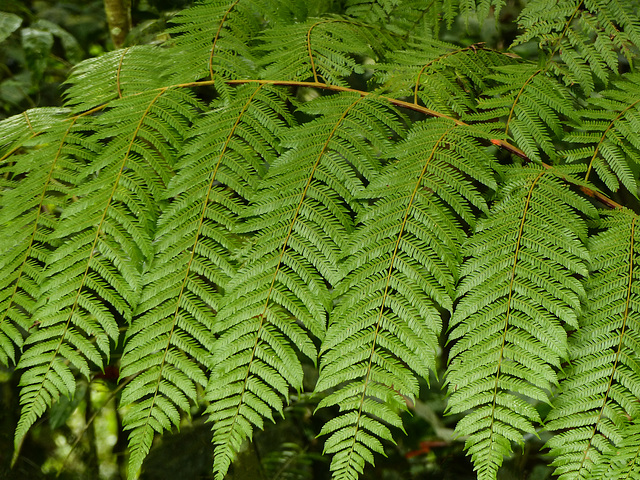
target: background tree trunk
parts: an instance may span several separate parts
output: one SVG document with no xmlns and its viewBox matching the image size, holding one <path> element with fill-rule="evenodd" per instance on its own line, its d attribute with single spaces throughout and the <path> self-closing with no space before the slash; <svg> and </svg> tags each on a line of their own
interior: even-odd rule
<svg viewBox="0 0 640 480">
<path fill-rule="evenodd" d="M 121 48 L 123 45 L 127 35 L 131 28 L 131 0 L 104 0 L 105 10 L 111 38 L 116 49 Z"/>
</svg>

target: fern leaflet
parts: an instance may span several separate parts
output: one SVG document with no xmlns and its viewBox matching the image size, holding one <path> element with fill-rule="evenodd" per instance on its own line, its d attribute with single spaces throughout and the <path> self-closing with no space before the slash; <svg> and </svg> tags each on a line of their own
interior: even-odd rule
<svg viewBox="0 0 640 480">
<path fill-rule="evenodd" d="M 211 404 L 207 411 L 214 422 L 215 470 L 217 479 L 222 479 L 243 440 L 251 436 L 254 427 L 263 428 L 263 418 L 272 419 L 272 411 L 282 412 L 289 388 L 301 389 L 303 372 L 296 350 L 315 361 L 317 350 L 308 333 L 320 339 L 324 338 L 326 317 L 332 303 L 326 283 L 334 284 L 339 276 L 336 265 L 343 238 L 352 227 L 344 203 L 349 204 L 362 185 L 356 173 L 368 179 L 377 169 L 372 146 L 379 148 L 385 145 L 391 127 L 398 128 L 397 121 L 380 102 L 373 98 L 345 93 L 311 101 L 301 107 L 302 112 L 321 116 L 310 123 L 292 129 L 284 136 L 283 146 L 290 148 L 276 160 L 256 192 L 256 199 L 246 212 L 241 232 L 255 232 L 254 239 L 242 253 L 241 260 L 246 264 L 229 283 L 225 304 L 219 313 L 221 335 L 215 346 L 214 359 L 215 367 L 207 391 L 207 397 Z"/>
<path fill-rule="evenodd" d="M 612 478 L 635 479 L 640 476 L 640 429 L 637 421 L 628 425 L 621 431 L 622 439 L 618 448 L 610 450 L 603 459 L 595 473 L 601 475 L 605 478 Z"/>
<path fill-rule="evenodd" d="M 406 49 L 394 51 L 385 58 L 385 63 L 375 65 L 376 79 L 382 86 L 380 90 L 388 92 L 393 98 L 412 97 L 416 105 L 419 99 L 427 108 L 452 116 L 463 116 L 477 109 L 477 93 L 486 87 L 484 78 L 491 73 L 490 66 L 504 64 L 508 57 L 480 47 L 472 46 L 463 48 L 440 41 L 411 38 Z"/>
<path fill-rule="evenodd" d="M 258 174 L 263 169 L 261 162 L 275 158 L 278 134 L 282 127 L 277 115 L 287 116 L 282 100 L 267 87 L 251 85 L 237 88 L 232 99 L 219 101 L 209 114 L 202 116 L 191 129 L 190 137 L 181 152 L 178 173 L 171 181 L 166 196 L 174 199 L 160 218 L 155 243 L 158 253 L 152 266 L 145 276 L 138 316 L 128 331 L 127 344 L 122 361 L 121 376 L 137 375 L 122 392 L 122 405 L 134 404 L 127 412 L 123 422 L 126 429 L 132 430 L 130 437 L 131 450 L 129 469 L 130 478 L 137 473 L 151 445 L 154 433 L 179 425 L 179 411 L 189 411 L 189 401 L 196 401 L 196 385 L 206 386 L 208 370 L 214 367 L 209 353 L 213 350 L 215 313 L 220 307 L 220 295 L 236 269 L 229 259 L 230 252 L 237 248 L 237 240 L 232 232 L 244 199 L 248 197 Z"/>
<path fill-rule="evenodd" d="M 567 119 L 578 121 L 575 105 L 569 90 L 537 66 L 519 62 L 508 65 L 494 67 L 494 73 L 487 76 L 487 80 L 494 80 L 499 85 L 485 90 L 478 106 L 483 112 L 468 117 L 472 121 L 488 120 L 498 117 L 506 118 L 504 135 L 510 135 L 515 139 L 515 144 L 531 158 L 540 161 L 542 151 L 553 161 L 557 156 L 553 139 L 562 139 L 564 134 L 563 127 Z"/>
<path fill-rule="evenodd" d="M 480 480 L 494 478 L 504 456 L 511 452 L 511 442 L 523 443 L 522 432 L 536 434 L 534 424 L 542 421 L 537 411 L 522 395 L 535 401 L 548 402 L 547 390 L 558 383 L 554 368 L 560 368 L 560 359 L 567 356 L 566 334 L 562 325 L 577 326 L 577 314 L 585 294 L 581 283 L 574 275 L 587 276 L 588 253 L 582 242 L 586 237 L 586 226 L 578 211 L 593 216 L 596 212 L 588 202 L 565 188 L 554 170 L 532 167 L 508 170 L 503 190 L 487 218 L 478 222 L 475 233 L 464 246 L 463 253 L 468 258 L 462 265 L 457 307 L 452 315 L 449 341 L 457 340 L 451 350 L 447 380 L 450 397 L 448 409 L 451 414 L 473 410 L 457 423 L 457 434 L 469 436 L 466 443 Z"/>
<path fill-rule="evenodd" d="M 632 194 L 637 195 L 638 184 L 636 170 L 640 162 L 640 143 L 637 139 L 637 124 L 640 120 L 640 89 L 638 85 L 640 78 L 637 74 L 627 74 L 620 80 L 613 82 L 615 88 L 600 92 L 600 96 L 589 98 L 590 108 L 580 111 L 582 121 L 579 128 L 565 137 L 565 140 L 573 143 L 582 144 L 582 147 L 564 152 L 569 162 L 588 161 L 588 167 L 585 177 L 587 181 L 593 170 L 609 189 L 617 191 L 621 182 Z"/>
<path fill-rule="evenodd" d="M 74 371 L 89 377 L 91 363 L 102 369 L 104 357 L 108 359 L 111 351 L 110 342 L 118 341 L 119 333 L 117 315 L 129 321 L 140 294 L 140 272 L 143 261 L 151 256 L 150 234 L 155 224 L 156 213 L 153 207 L 160 188 L 170 175 L 169 164 L 173 155 L 171 142 L 190 114 L 190 98 L 180 92 L 163 89 L 111 102 L 109 109 L 96 118 L 92 125 L 97 131 L 93 138 L 97 140 L 110 140 L 95 160 L 74 173 L 73 181 L 77 186 L 72 193 L 80 199 L 67 207 L 58 227 L 50 238 L 62 244 L 49 256 L 41 300 L 34 314 L 39 330 L 28 337 L 25 351 L 18 365 L 24 372 L 20 381 L 22 411 L 15 438 L 18 447 L 28 429 L 60 393 L 71 397 L 75 390 Z"/>
<path fill-rule="evenodd" d="M 5 255 L 0 264 L 0 363 L 6 365 L 17 362 L 16 350 L 22 347 L 24 334 L 36 326 L 31 319 L 37 304 L 44 272 L 44 263 L 52 248 L 49 241 L 56 222 L 54 211 L 67 201 L 65 179 L 70 171 L 76 169 L 74 155 L 84 150 L 91 151 L 89 142 L 85 140 L 76 120 L 66 118 L 66 110 L 56 109 L 36 109 L 3 121 L 3 129 L 6 133 L 3 158 L 4 162 L 0 169 L 1 176 L 0 221 L 4 227 L 0 235 L 0 248 Z"/>
<path fill-rule="evenodd" d="M 640 366 L 637 360 L 637 350 L 640 343 L 640 326 L 633 297 L 638 293 L 637 273 L 638 232 L 637 217 L 627 211 L 606 214 L 600 225 L 606 231 L 590 239 L 591 266 L 595 274 L 586 282 L 587 308 L 580 321 L 580 329 L 570 337 L 571 366 L 566 370 L 561 385 L 561 392 L 547 418 L 547 429 L 560 432 L 548 442 L 560 480 L 581 479 L 596 471 L 599 465 L 606 465 L 602 460 L 603 455 L 608 454 L 622 443 L 623 433 L 629 422 L 639 418 L 640 410 L 637 400 L 640 395 Z"/>
<path fill-rule="evenodd" d="M 68 87 L 64 93 L 66 100 L 66 105 L 76 112 L 84 112 L 114 100 L 145 91 L 160 88 L 165 85 L 164 79 L 168 57 L 168 51 L 157 47 L 147 46 L 134 46 L 129 48 L 106 53 L 101 56 L 84 61 L 75 67 L 66 83 Z"/>
<path fill-rule="evenodd" d="M 334 454 L 331 468 L 336 479 L 355 479 L 363 470 L 365 462 L 373 463 L 372 451 L 385 453 L 378 438 L 393 441 L 391 433 L 385 424 L 403 427 L 397 411 L 406 409 L 405 397 L 412 401 L 418 393 L 418 385 L 412 371 L 426 379 L 435 366 L 434 357 L 441 328 L 439 309 L 451 310 L 457 267 L 457 251 L 464 235 L 456 216 L 472 223 L 471 206 L 486 208 L 483 199 L 463 172 L 493 187 L 493 180 L 486 167 L 490 162 L 468 131 L 447 120 L 432 120 L 415 125 L 407 139 L 387 154 L 394 161 L 358 198 L 378 199 L 374 206 L 363 210 L 359 219 L 361 226 L 354 234 L 345 251 L 345 277 L 335 290 L 341 304 L 332 313 L 330 326 L 322 346 L 321 372 L 316 392 L 338 387 L 320 402 L 319 408 L 338 404 L 343 413 L 326 424 L 320 434 L 331 434 L 325 443 L 325 452 Z"/>
<path fill-rule="evenodd" d="M 277 80 L 302 81 L 311 80 L 341 86 L 349 85 L 344 79 L 353 73 L 363 73 L 365 67 L 357 62 L 357 57 L 379 58 L 382 48 L 392 46 L 395 42 L 389 34 L 381 30 L 361 25 L 347 19 L 336 18 L 321 20 L 314 20 L 266 31 L 261 38 L 264 43 L 259 49 L 265 53 L 260 63 L 264 68 L 262 74 L 263 78 Z"/>
<path fill-rule="evenodd" d="M 631 5 L 617 0 L 542 0 L 529 3 L 522 11 L 518 19 L 520 26 L 526 30 L 515 41 L 512 46 L 516 46 L 538 37 L 542 47 L 550 51 L 548 67 L 563 78 L 567 84 L 579 84 L 588 96 L 595 90 L 594 75 L 602 82 L 607 83 L 610 71 L 618 72 L 618 51 L 630 61 L 633 56 L 630 50 L 631 45 L 640 45 L 640 23 L 632 11 Z M 562 63 L 555 60 L 556 53 Z"/>
</svg>

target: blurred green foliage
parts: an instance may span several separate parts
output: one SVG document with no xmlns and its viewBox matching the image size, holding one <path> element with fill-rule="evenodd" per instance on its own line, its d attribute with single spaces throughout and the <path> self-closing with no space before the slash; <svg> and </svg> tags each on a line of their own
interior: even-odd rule
<svg viewBox="0 0 640 480">
<path fill-rule="evenodd" d="M 4 0 L 0 17 L 0 118 L 16 114 L 26 109 L 37 106 L 56 105 L 60 104 L 60 86 L 67 76 L 71 67 L 85 58 L 102 50 L 106 39 L 101 0 L 70 0 L 55 2 L 20 0 Z"/>
<path fill-rule="evenodd" d="M 103 0 L 1 0 L 0 5 L 0 119 L 18 114 L 27 109 L 39 106 L 53 106 L 62 104 L 63 84 L 73 66 L 84 59 L 99 55 L 113 48 L 106 23 Z M 145 44 L 160 41 L 158 34 L 165 28 L 167 20 L 179 10 L 190 4 L 192 0 L 139 0 L 132 3 L 133 28 L 127 39 L 127 44 Z"/>
</svg>

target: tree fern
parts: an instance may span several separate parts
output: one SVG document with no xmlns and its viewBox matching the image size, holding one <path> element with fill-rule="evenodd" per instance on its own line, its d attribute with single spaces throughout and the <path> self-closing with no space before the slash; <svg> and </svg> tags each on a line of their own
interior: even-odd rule
<svg viewBox="0 0 640 480">
<path fill-rule="evenodd" d="M 14 461 L 31 427 L 61 396 L 74 397 L 77 382 L 108 366 L 120 368 L 119 406 L 128 436 L 128 477 L 137 478 L 157 435 L 181 426 L 192 414 L 212 422 L 214 478 L 223 480 L 244 444 L 286 411 L 285 405 L 313 395 L 315 440 L 289 448 L 311 458 L 323 448 L 335 479 L 356 479 L 387 452 L 407 453 L 396 434 L 420 400 L 419 383 L 443 377 L 448 393 L 448 412 L 480 478 L 493 480 L 513 448 L 540 434 L 557 475 L 563 479 L 634 478 L 640 475 L 638 400 L 640 393 L 635 283 L 639 133 L 637 60 L 640 36 L 637 4 L 626 1 L 530 0 L 524 7 L 499 1 L 348 0 L 344 2 L 203 0 L 173 16 L 162 46 L 131 46 L 79 64 L 64 86 L 65 108 L 34 108 L 0 123 L 0 364 L 20 372 L 21 415 L 16 427 Z M 506 26 L 511 15 L 521 26 L 511 45 L 482 44 L 470 31 L 464 39 L 446 30 L 455 24 L 469 27 Z"/>
</svg>

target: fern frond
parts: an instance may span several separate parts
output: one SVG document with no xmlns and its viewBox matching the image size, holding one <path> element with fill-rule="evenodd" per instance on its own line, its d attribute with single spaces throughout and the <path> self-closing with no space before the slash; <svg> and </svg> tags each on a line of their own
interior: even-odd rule
<svg viewBox="0 0 640 480">
<path fill-rule="evenodd" d="M 171 40 L 172 50 L 172 82 L 191 82 L 202 79 L 212 80 L 218 76 L 227 79 L 251 78 L 255 70 L 255 62 L 248 44 L 260 29 L 259 16 L 252 6 L 252 2 L 237 0 L 211 0 L 206 2 L 202 2 L 182 11 L 171 20 L 176 25 L 166 31 L 175 37 Z"/>
<path fill-rule="evenodd" d="M 575 105 L 568 89 L 535 65 L 518 62 L 507 65 L 494 67 L 494 74 L 488 75 L 487 80 L 492 80 L 499 85 L 485 90 L 478 106 L 484 112 L 468 117 L 472 121 L 489 120 L 499 117 L 505 118 L 505 135 L 511 135 L 515 141 L 515 144 L 531 158 L 540 161 L 541 150 L 553 160 L 556 158 L 556 147 L 553 142 L 564 135 L 564 126 L 567 118 L 577 122 L 578 118 Z"/>
<path fill-rule="evenodd" d="M 318 401 L 318 429 L 334 480 L 357 480 L 395 440 L 408 409 L 422 415 L 419 386 L 443 370 L 442 355 L 450 356 L 445 377 L 451 413 L 480 480 L 496 480 L 505 456 L 540 433 L 560 480 L 640 478 L 640 381 L 636 239 L 640 165 L 640 75 L 635 64 L 640 52 L 640 3 L 629 0 L 475 0 L 198 0 L 172 18 L 163 45 L 125 48 L 79 64 L 64 85 L 65 108 L 34 109 L 0 122 L 0 369 L 19 370 L 21 414 L 15 433 L 14 464 L 31 427 L 57 402 L 76 405 L 86 380 L 118 362 L 121 386 L 114 389 L 128 441 L 128 477 L 142 476 L 157 437 L 184 424 L 192 413 L 212 421 L 213 478 L 222 480 L 257 429 L 285 413 L 290 400 L 307 413 L 310 395 Z M 262 466 L 275 475 L 309 477 L 317 441 L 305 449 L 278 443 Z M 14 81 L 0 82 L 0 100 L 8 98 Z M 427 413 L 437 435 L 451 435 Z M 439 346 L 443 324 L 447 325 L 448 345 Z M 596 207 L 611 208 L 600 224 Z M 440 30 L 466 27 L 466 35 Z M 515 35 L 514 53 L 503 50 Z"/>
<path fill-rule="evenodd" d="M 78 200 L 65 208 L 58 226 L 51 238 L 62 243 L 49 257 L 41 298 L 33 318 L 40 328 L 26 340 L 27 347 L 18 365 L 24 372 L 20 381 L 22 410 L 15 437 L 17 447 L 31 425 L 60 394 L 72 396 L 75 390 L 75 371 L 89 377 L 91 363 L 102 369 L 104 358 L 110 356 L 111 344 L 119 339 L 118 318 L 129 321 L 140 294 L 140 273 L 143 264 L 151 255 L 151 233 L 155 225 L 160 187 L 168 181 L 177 141 L 182 137 L 184 128 L 193 114 L 194 99 L 182 91 L 164 89 L 140 94 L 111 102 L 110 107 L 91 123 L 97 133 L 91 138 L 107 144 L 91 162 L 76 171 L 69 180 L 78 186 L 71 192 Z"/>
<path fill-rule="evenodd" d="M 462 15 L 467 23 L 471 17 L 475 17 L 482 23 L 492 9 L 497 18 L 506 1 L 503 0 L 435 0 L 428 2 L 420 0 L 346 0 L 345 5 L 345 10 L 348 15 L 361 19 L 369 23 L 382 23 L 386 28 L 395 33 L 407 37 L 412 34 L 418 35 L 423 38 L 437 38 L 441 21 L 445 21 L 447 28 L 451 28 L 457 16 Z"/>
<path fill-rule="evenodd" d="M 403 428 L 398 411 L 406 409 L 406 398 L 413 402 L 419 391 L 416 375 L 428 379 L 429 370 L 435 370 L 435 353 L 441 328 L 440 309 L 451 310 L 459 259 L 458 248 L 464 237 L 459 218 L 469 223 L 473 222 L 472 208 L 487 209 L 471 177 L 495 189 L 495 183 L 487 168 L 491 162 L 469 130 L 450 121 L 437 119 L 416 124 L 406 139 L 387 154 L 391 163 L 359 198 L 376 200 L 375 204 L 361 213 L 358 227 L 345 250 L 345 277 L 335 291 L 340 303 L 333 312 L 327 335 L 322 345 L 321 369 L 316 392 L 337 388 L 320 402 L 318 408 L 339 405 L 342 414 L 325 424 L 320 434 L 331 434 L 325 443 L 325 452 L 334 454 L 331 467 L 335 480 L 356 479 L 367 463 L 373 463 L 373 452 L 384 453 L 380 440 L 394 441 L 387 425 Z"/>
<path fill-rule="evenodd" d="M 412 38 L 406 49 L 394 51 L 384 59 L 387 63 L 375 65 L 376 80 L 383 85 L 380 90 L 395 98 L 412 97 L 415 104 L 420 101 L 428 108 L 444 114 L 461 116 L 476 109 L 476 93 L 486 87 L 486 77 L 491 74 L 491 66 L 504 64 L 508 57 L 478 46 L 461 47 L 440 41 Z"/>
<path fill-rule="evenodd" d="M 633 55 L 630 49 L 640 47 L 640 23 L 637 17 L 632 11 L 632 4 L 613 0 L 542 0 L 529 3 L 521 12 L 518 21 L 525 30 L 513 43 L 512 47 L 529 41 L 537 37 L 542 47 L 550 51 L 550 68 L 562 76 L 567 84 L 578 84 L 588 96 L 594 91 L 594 74 L 605 84 L 608 80 L 609 72 L 618 73 L 618 53 L 622 54 L 631 62 Z M 557 53 L 564 65 L 557 63 L 554 57 Z"/>
<path fill-rule="evenodd" d="M 344 5 L 345 13 L 349 16 L 373 23 L 383 20 L 388 20 L 396 8 L 401 4 L 406 3 L 401 0 L 346 0 Z"/>
<path fill-rule="evenodd" d="M 172 201 L 160 218 L 154 245 L 157 253 L 150 269 L 145 275 L 142 295 L 138 309 L 140 313 L 128 331 L 125 349 L 121 364 L 121 376 L 137 375 L 122 392 L 121 405 L 131 405 L 123 420 L 124 428 L 130 431 L 129 477 L 135 476 L 149 450 L 154 433 L 179 425 L 180 411 L 189 411 L 189 401 L 196 401 L 196 385 L 206 386 L 208 370 L 214 368 L 209 353 L 213 351 L 213 329 L 215 313 L 220 307 L 220 296 L 235 269 L 230 260 L 231 252 L 238 248 L 236 235 L 232 233 L 243 202 L 251 193 L 257 177 L 263 170 L 262 161 L 273 162 L 283 126 L 280 118 L 291 120 L 283 101 L 276 91 L 267 86 L 248 85 L 235 88 L 232 99 L 220 100 L 212 105 L 212 110 L 200 118 L 191 129 L 188 142 L 181 151 L 177 174 L 172 180 L 164 196 Z"/>
<path fill-rule="evenodd" d="M 640 164 L 640 136 L 637 131 L 640 120 L 640 74 L 627 74 L 621 79 L 612 83 L 616 88 L 603 91 L 597 96 L 590 97 L 588 101 L 591 108 L 581 111 L 582 121 L 577 129 L 565 137 L 566 141 L 581 144 L 582 147 L 564 152 L 569 162 L 588 162 L 588 168 L 585 177 L 588 181 L 591 172 L 594 171 L 610 190 L 617 191 L 621 182 L 633 195 L 638 195 L 637 169 Z"/>
<path fill-rule="evenodd" d="M 640 263 L 640 229 L 637 216 L 628 211 L 619 211 L 604 215 L 600 226 L 607 230 L 590 239 L 589 247 L 592 258 L 591 265 L 593 273 L 586 283 L 587 303 L 584 315 L 580 318 L 580 329 L 573 333 L 569 340 L 571 365 L 564 371 L 560 394 L 547 418 L 547 430 L 560 432 L 546 443 L 555 459 L 552 463 L 560 480 L 589 478 L 600 467 L 606 466 L 604 455 L 614 458 L 613 451 L 621 446 L 628 423 L 640 419 L 640 365 L 636 356 L 640 342 L 640 321 L 634 297 L 640 293 L 637 281 L 640 277 L 638 270 Z M 594 475 L 590 478 L 623 478 Z"/>
<path fill-rule="evenodd" d="M 0 127 L 2 134 L 0 141 L 0 164 L 7 163 L 10 156 L 29 141 L 44 131 L 48 130 L 55 126 L 54 118 L 60 119 L 69 112 L 65 109 L 49 107 L 45 108 L 36 108 L 28 110 L 19 115 L 13 116 L 0 121 Z"/>
<path fill-rule="evenodd" d="M 171 82 L 178 83 L 191 82 L 203 79 L 214 80 L 218 78 L 231 79 L 256 78 L 256 58 L 252 48 L 255 38 L 267 23 L 271 28 L 289 24 L 295 19 L 300 21 L 305 19 L 307 12 L 306 6 L 289 0 L 250 1 L 240 0 L 206 0 L 184 10 L 170 20 L 176 25 L 166 31 L 173 36 L 169 44 L 172 48 Z"/>
<path fill-rule="evenodd" d="M 134 46 L 127 48 L 110 52 L 101 56 L 83 61 L 74 68 L 69 78 L 65 83 L 69 85 L 64 94 L 66 100 L 65 104 L 76 112 L 82 112 L 107 103 L 112 100 L 161 87 L 163 78 L 166 74 L 169 57 L 166 49 L 152 46 Z"/>
<path fill-rule="evenodd" d="M 363 74 L 366 68 L 360 61 L 363 56 L 377 60 L 380 56 L 380 51 L 396 43 L 389 34 L 376 27 L 361 24 L 345 18 L 336 17 L 325 19 L 313 19 L 306 22 L 268 30 L 260 37 L 264 44 L 258 48 L 265 53 L 260 63 L 264 68 L 261 77 L 273 80 L 304 81 L 309 80 L 343 86 L 348 86 L 346 78 L 354 73 Z"/>
<path fill-rule="evenodd" d="M 33 327 L 31 318 L 38 300 L 43 277 L 44 263 L 51 249 L 48 240 L 56 222 L 55 210 L 64 205 L 67 199 L 65 180 L 69 169 L 74 170 L 74 155 L 83 149 L 89 151 L 97 149 L 84 139 L 79 122 L 67 118 L 68 111 L 55 108 L 28 110 L 0 123 L 0 134 L 4 144 L 0 153 L 4 153 L 0 169 L 0 250 L 3 254 L 0 264 L 0 364 L 16 363 L 16 350 L 22 348 L 24 335 Z"/>
<path fill-rule="evenodd" d="M 452 316 L 449 341 L 456 341 L 451 350 L 447 378 L 450 414 L 470 411 L 457 423 L 456 432 L 467 437 L 466 446 L 481 480 L 494 479 L 504 456 L 511 452 L 511 442 L 523 444 L 523 433 L 536 434 L 535 425 L 541 421 L 535 406 L 525 399 L 548 403 L 547 391 L 559 382 L 554 370 L 567 355 L 565 324 L 576 326 L 580 303 L 585 295 L 581 282 L 575 276 L 587 276 L 588 251 L 583 245 L 587 232 L 582 214 L 596 216 L 595 209 L 586 201 L 566 188 L 559 176 L 566 173 L 534 166 L 528 168 L 508 169 L 499 200 L 492 208 L 487 218 L 479 221 L 474 234 L 461 251 L 467 259 L 461 269 L 462 279 L 458 288 L 458 304 Z"/>
<path fill-rule="evenodd" d="M 224 305 L 218 314 L 220 337 L 215 346 L 214 369 L 207 391 L 207 399 L 212 403 L 207 410 L 213 422 L 215 452 L 214 464 L 215 478 L 221 480 L 243 441 L 251 436 L 254 428 L 262 428 L 264 419 L 272 419 L 272 411 L 283 413 L 283 399 L 288 397 L 289 387 L 301 390 L 303 373 L 296 349 L 315 362 L 317 350 L 309 334 L 320 339 L 324 338 L 326 317 L 332 301 L 326 285 L 338 281 L 337 262 L 344 238 L 353 226 L 345 206 L 351 204 L 354 196 L 362 187 L 361 178 L 370 178 L 377 168 L 376 151 L 386 146 L 388 135 L 401 128 L 394 113 L 383 103 L 372 97 L 348 93 L 341 93 L 302 104 L 301 111 L 308 115 L 320 115 L 317 119 L 286 132 L 282 145 L 290 148 L 271 165 L 268 174 L 259 187 L 253 203 L 244 214 L 246 220 L 240 232 L 253 232 L 254 239 L 242 252 L 241 261 L 245 264 L 229 284 Z"/>
<path fill-rule="evenodd" d="M 640 427 L 637 421 L 628 425 L 621 431 L 622 440 L 618 448 L 610 450 L 596 470 L 596 475 L 600 475 L 600 478 L 606 478 L 635 479 L 640 478 Z"/>
</svg>

